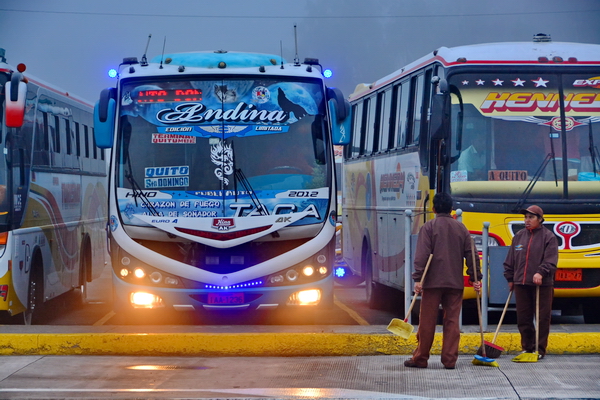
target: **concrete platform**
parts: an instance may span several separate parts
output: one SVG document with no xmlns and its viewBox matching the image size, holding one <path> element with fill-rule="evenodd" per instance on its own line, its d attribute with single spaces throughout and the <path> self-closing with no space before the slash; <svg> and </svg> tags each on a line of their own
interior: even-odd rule
<svg viewBox="0 0 600 400">
<path fill-rule="evenodd" d="M 473 356 L 461 355 L 454 370 L 444 370 L 439 356 L 432 356 L 426 369 L 407 368 L 402 365 L 407 356 L 320 357 L 218 357 L 60 356 L 0 356 L 0 399 L 253 399 L 303 399 L 464 399 L 600 399 L 600 355 L 550 355 L 535 363 L 514 363 L 504 355 L 498 359 L 499 368 L 472 365 Z"/>
</svg>

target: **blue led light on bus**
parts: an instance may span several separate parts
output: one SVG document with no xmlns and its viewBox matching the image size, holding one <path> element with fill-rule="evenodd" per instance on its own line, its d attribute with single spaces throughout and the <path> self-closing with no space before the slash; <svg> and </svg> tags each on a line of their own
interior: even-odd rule
<svg viewBox="0 0 600 400">
<path fill-rule="evenodd" d="M 111 68 L 108 72 L 108 76 L 111 78 L 113 78 L 117 77 L 117 70 L 113 68 Z"/>
<path fill-rule="evenodd" d="M 325 69 L 323 72 L 323 76 L 326 78 L 331 78 L 333 74 L 332 70 L 328 69 Z"/>
</svg>

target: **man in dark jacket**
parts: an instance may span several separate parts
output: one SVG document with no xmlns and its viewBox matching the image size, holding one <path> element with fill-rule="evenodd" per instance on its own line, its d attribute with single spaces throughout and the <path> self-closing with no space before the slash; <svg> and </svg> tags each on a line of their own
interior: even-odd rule
<svg viewBox="0 0 600 400">
<path fill-rule="evenodd" d="M 412 276 L 415 282 L 415 293 L 421 293 L 421 304 L 417 337 L 418 345 L 411 359 L 404 361 L 406 367 L 426 368 L 434 338 L 439 307 L 441 303 L 443 311 L 443 340 L 441 361 L 446 369 L 454 369 L 458 356 L 460 336 L 460 312 L 462 305 L 464 286 L 464 261 L 466 260 L 471 283 L 475 277 L 474 272 L 476 267 L 478 280 L 474 288 L 479 291 L 481 275 L 478 254 L 474 256 L 476 265 L 473 265 L 472 246 L 472 239 L 466 227 L 451 216 L 453 200 L 448 193 L 437 193 L 433 199 L 433 210 L 437 217 L 424 224 L 419 233 L 414 263 L 415 271 Z M 430 254 L 433 254 L 431 264 L 423 282 L 420 281 Z"/>
<path fill-rule="evenodd" d="M 517 323 L 521 336 L 521 344 L 523 352 L 535 352 L 535 328 L 534 321 L 536 306 L 536 287 L 539 287 L 539 300 L 540 314 L 538 355 L 542 359 L 546 353 L 551 320 L 551 316 L 554 288 L 554 279 L 558 257 L 558 243 L 554 234 L 542 225 L 543 221 L 543 210 L 538 205 L 533 205 L 521 211 L 524 215 L 525 229 L 521 230 L 515 235 L 504 263 L 504 275 L 508 282 L 509 290 L 514 290 L 517 315 Z"/>
</svg>

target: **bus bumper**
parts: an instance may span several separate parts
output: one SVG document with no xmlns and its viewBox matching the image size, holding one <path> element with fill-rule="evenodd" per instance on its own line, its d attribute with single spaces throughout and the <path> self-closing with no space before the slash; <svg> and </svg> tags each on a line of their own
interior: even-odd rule
<svg viewBox="0 0 600 400">
<path fill-rule="evenodd" d="M 189 289 L 140 286 L 127 283 L 117 277 L 113 274 L 113 291 L 115 312 L 124 311 L 133 311 L 137 309 L 159 309 L 180 311 L 231 310 L 263 310 L 287 308 L 305 309 L 314 308 L 331 308 L 333 304 L 333 274 L 320 281 L 309 284 L 290 286 L 249 288 L 242 291 L 233 289 L 226 290 Z M 131 300 L 134 293 L 144 293 L 156 299 L 153 305 L 147 307 L 141 306 L 134 307 Z M 312 301 L 302 304 L 302 300 L 298 301 L 298 293 L 312 290 L 319 290 L 319 298 L 317 302 Z"/>
</svg>

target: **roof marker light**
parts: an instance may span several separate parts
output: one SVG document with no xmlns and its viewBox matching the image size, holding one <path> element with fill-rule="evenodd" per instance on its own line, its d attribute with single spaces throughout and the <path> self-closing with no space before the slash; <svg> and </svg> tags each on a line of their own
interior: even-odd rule
<svg viewBox="0 0 600 400">
<path fill-rule="evenodd" d="M 108 76 L 111 78 L 115 78 L 117 75 L 117 70 L 113 68 L 111 68 L 108 72 Z"/>
<path fill-rule="evenodd" d="M 327 78 L 331 78 L 333 74 L 333 72 L 329 69 L 325 69 L 323 72 L 324 77 Z"/>
</svg>

